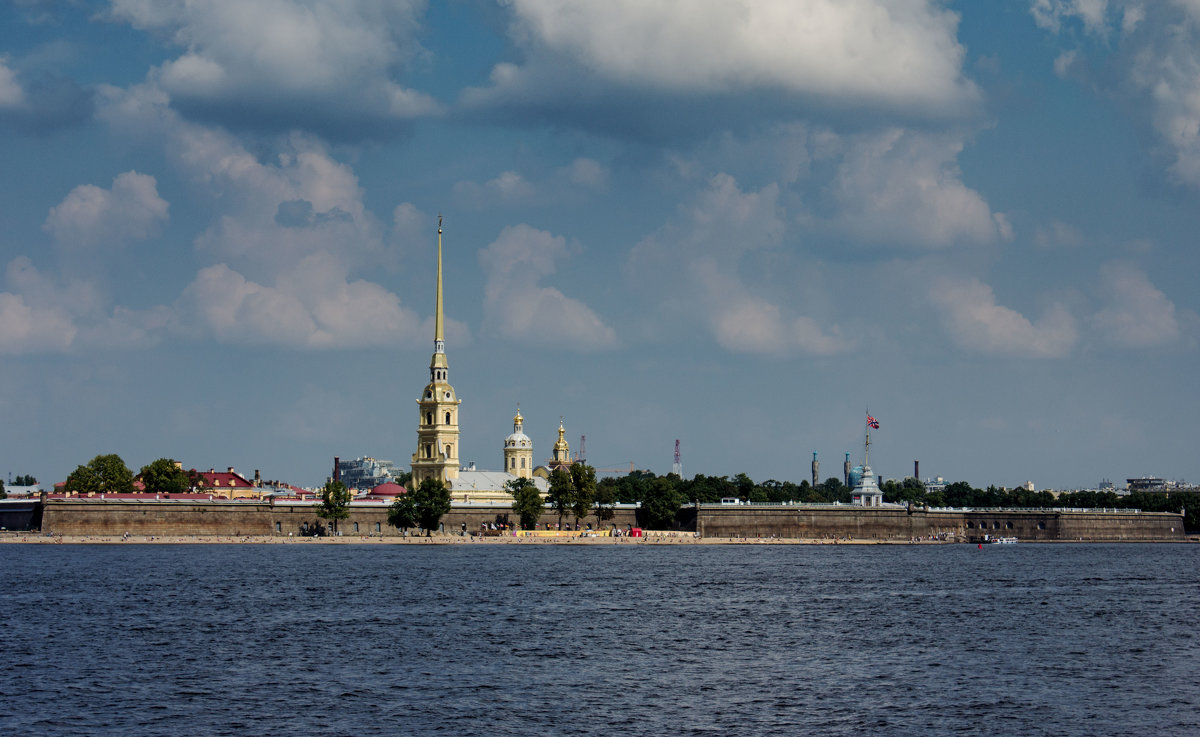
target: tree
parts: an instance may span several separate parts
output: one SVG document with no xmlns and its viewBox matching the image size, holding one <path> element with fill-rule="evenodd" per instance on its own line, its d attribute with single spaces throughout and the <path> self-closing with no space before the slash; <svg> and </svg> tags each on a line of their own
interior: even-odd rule
<svg viewBox="0 0 1200 737">
<path fill-rule="evenodd" d="M 571 508 L 574 488 L 570 474 L 561 468 L 556 468 L 551 473 L 549 481 L 549 490 L 547 499 L 558 516 L 559 527 L 561 528 L 563 515 Z"/>
<path fill-rule="evenodd" d="M 4 488 L 3 480 L 0 480 L 0 499 L 4 499 L 7 498 L 7 494 Z"/>
<path fill-rule="evenodd" d="M 646 495 L 642 503 L 642 509 L 645 525 L 651 529 L 668 529 L 672 527 L 681 504 L 681 498 L 674 486 L 667 478 L 657 478 L 648 485 Z"/>
<path fill-rule="evenodd" d="M 433 529 L 438 526 L 440 519 L 451 509 L 450 494 L 443 481 L 426 477 L 412 494 L 418 524 L 430 535 Z"/>
<path fill-rule="evenodd" d="M 513 512 L 519 517 L 521 528 L 527 530 L 535 528 L 539 518 L 544 510 L 544 504 L 538 489 L 530 479 L 517 477 L 507 482 L 506 487 L 514 499 L 512 506 Z"/>
<path fill-rule="evenodd" d="M 412 477 L 411 471 L 406 471 L 394 476 L 393 482 L 407 489 L 411 483 Z"/>
<path fill-rule="evenodd" d="M 419 521 L 412 493 L 398 495 L 388 510 L 388 521 L 389 525 L 405 531 L 417 525 Z"/>
<path fill-rule="evenodd" d="M 572 487 L 571 510 L 576 519 L 577 528 L 581 518 L 586 517 L 591 510 L 596 493 L 596 476 L 594 468 L 584 463 L 575 463 L 570 468 Z"/>
<path fill-rule="evenodd" d="M 601 522 L 605 522 L 612 519 L 615 514 L 615 504 L 617 500 L 616 486 L 601 483 L 597 483 L 594 499 L 596 519 Z"/>
<path fill-rule="evenodd" d="M 118 454 L 97 455 L 85 466 L 78 466 L 68 477 L 64 486 L 64 491 L 82 493 L 128 493 L 133 491 L 133 475 Z"/>
<path fill-rule="evenodd" d="M 189 476 L 173 459 L 161 458 L 141 468 L 139 475 L 145 491 L 151 493 L 186 493 L 191 486 Z"/>
<path fill-rule="evenodd" d="M 16 486 L 33 486 L 38 483 L 36 478 L 31 475 L 19 475 L 13 479 L 13 484 Z"/>
<path fill-rule="evenodd" d="M 321 492 L 322 502 L 317 512 L 318 517 L 330 520 L 333 533 L 337 533 L 338 521 L 349 517 L 349 506 L 351 495 L 346 486 L 339 481 L 330 480 L 326 483 Z"/>
</svg>

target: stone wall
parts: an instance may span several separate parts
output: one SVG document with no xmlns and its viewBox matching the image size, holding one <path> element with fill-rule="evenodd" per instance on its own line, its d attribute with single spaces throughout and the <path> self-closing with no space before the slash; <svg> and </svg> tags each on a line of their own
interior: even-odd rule
<svg viewBox="0 0 1200 737">
<path fill-rule="evenodd" d="M 938 538 L 975 540 L 987 535 L 994 537 L 1014 537 L 1026 541 L 1082 540 L 1087 541 L 1148 541 L 1185 539 L 1182 514 L 1125 511 L 1053 511 L 978 511 L 832 506 L 704 505 L 699 509 L 696 527 L 703 537 L 765 537 L 872 540 L 888 541 Z"/>
<path fill-rule="evenodd" d="M 315 504 L 250 502 L 246 501 L 205 501 L 68 499 L 47 501 L 44 505 L 41 526 L 42 532 L 70 535 L 119 536 L 126 532 L 140 536 L 204 535 L 209 536 L 285 536 L 320 527 L 328 527 L 328 522 L 317 517 Z M 459 531 L 465 523 L 467 531 L 479 531 L 482 524 L 508 521 L 511 525 L 517 519 L 508 505 L 457 505 L 441 520 L 446 531 Z M 349 518 L 338 522 L 343 535 L 397 536 L 403 533 L 387 524 L 388 505 L 351 505 Z M 617 508 L 613 519 L 602 523 L 592 515 L 581 520 L 582 528 L 590 522 L 595 529 L 637 526 L 635 509 L 628 507 Z M 547 512 L 540 519 L 540 525 L 557 523 L 557 516 Z M 564 526 L 575 521 L 569 514 L 563 521 Z"/>
</svg>

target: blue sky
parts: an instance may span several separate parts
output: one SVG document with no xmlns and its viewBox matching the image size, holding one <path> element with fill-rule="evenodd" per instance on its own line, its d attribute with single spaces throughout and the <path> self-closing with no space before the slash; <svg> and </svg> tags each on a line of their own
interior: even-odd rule
<svg viewBox="0 0 1200 737">
<path fill-rule="evenodd" d="M 311 485 L 324 481 L 334 456 L 370 455 L 406 463 L 415 446 L 416 404 L 431 354 L 436 215 L 443 214 L 450 378 L 462 400 L 462 459 L 496 468 L 518 402 L 539 458 L 548 456 L 562 415 L 573 447 L 584 434 L 591 463 L 670 471 L 675 438 L 681 439 L 684 472 L 804 480 L 814 450 L 834 476 L 846 451 L 860 459 L 865 408 L 882 421 L 870 457 L 883 476 L 933 475 L 975 483 L 1073 489 L 1138 475 L 1200 479 L 1195 439 L 1200 203 L 1200 5 L 1193 0 L 1033 0 L 1009 3 L 944 3 L 913 0 L 708 2 L 561 0 L 114 2 L 15 0 L 0 8 L 0 395 L 4 471 L 55 482 L 98 453 L 118 452 L 135 469 L 161 456 Z"/>
</svg>

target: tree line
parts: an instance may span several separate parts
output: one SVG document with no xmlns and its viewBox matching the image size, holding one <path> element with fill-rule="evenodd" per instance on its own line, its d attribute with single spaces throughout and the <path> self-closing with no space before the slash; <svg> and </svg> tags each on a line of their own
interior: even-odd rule
<svg viewBox="0 0 1200 737">
<path fill-rule="evenodd" d="M 670 529 L 681 507 L 694 502 L 716 503 L 727 497 L 755 503 L 850 503 L 852 490 L 835 476 L 813 487 L 807 479 L 799 483 L 770 479 L 756 484 L 745 472 L 732 477 L 698 474 L 687 480 L 673 474 L 659 476 L 650 471 L 636 470 L 627 475 L 597 479 L 594 467 L 580 463 L 551 472 L 545 503 L 531 480 L 519 478 L 509 481 L 507 487 L 514 499 L 512 508 L 524 529 L 533 529 L 548 505 L 561 524 L 567 514 L 579 520 L 593 513 L 601 521 L 613 518 L 615 504 L 641 504 L 640 521 L 649 529 Z M 1137 492 L 1122 496 L 1110 491 L 1081 491 L 1058 494 L 1021 489 L 977 488 L 962 480 L 931 491 L 917 478 L 887 481 L 880 486 L 885 501 L 932 507 L 1105 508 L 1183 512 L 1187 531 L 1200 531 L 1200 493 L 1179 492 L 1168 494 Z M 396 499 L 389 511 L 389 523 L 400 529 L 434 530 L 450 508 L 450 495 L 443 482 L 427 479 L 416 488 Z M 134 475 L 117 454 L 99 455 L 69 474 L 64 490 L 82 493 L 124 493 L 134 491 Z M 148 493 L 184 493 L 197 485 L 198 474 L 182 470 L 174 460 L 162 458 L 142 467 L 137 476 Z M 322 491 L 322 516 L 334 522 L 347 516 L 350 494 L 340 482 L 329 482 Z"/>
</svg>

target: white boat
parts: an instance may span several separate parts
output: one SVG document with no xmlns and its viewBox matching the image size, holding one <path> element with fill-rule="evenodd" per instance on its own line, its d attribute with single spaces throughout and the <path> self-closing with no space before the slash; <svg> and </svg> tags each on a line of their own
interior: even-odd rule
<svg viewBox="0 0 1200 737">
<path fill-rule="evenodd" d="M 989 543 L 994 544 L 1014 544 L 1018 542 L 1018 538 L 1014 537 L 993 537 L 995 538 L 990 538 Z"/>
</svg>

